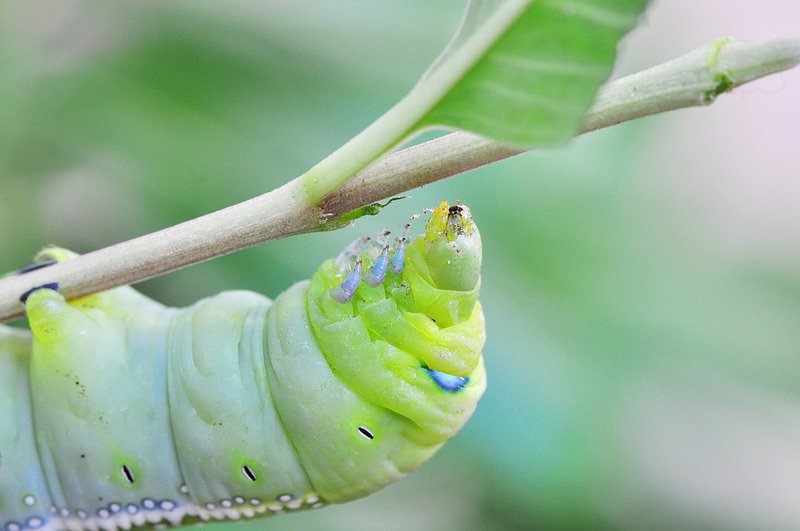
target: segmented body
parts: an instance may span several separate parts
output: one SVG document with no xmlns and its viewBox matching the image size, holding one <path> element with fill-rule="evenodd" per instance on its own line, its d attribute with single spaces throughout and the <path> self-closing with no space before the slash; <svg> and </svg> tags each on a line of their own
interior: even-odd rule
<svg viewBox="0 0 800 531">
<path fill-rule="evenodd" d="M 426 233 L 407 246 L 401 238 L 390 260 L 386 248 L 369 254 L 361 243 L 322 265 L 312 279 L 295 285 L 274 300 L 246 291 L 225 292 L 182 309 L 168 308 L 126 286 L 67 303 L 55 289 L 35 289 L 25 303 L 32 334 L 0 326 L 0 530 L 45 529 L 116 529 L 162 522 L 176 524 L 198 519 L 236 519 L 289 512 L 359 498 L 392 483 L 429 458 L 469 418 L 485 386 L 481 352 L 485 330 L 479 303 L 480 238 L 467 210 L 442 203 L 428 224 Z M 64 260 L 70 253 L 51 248 L 39 260 Z M 362 261 L 370 278 L 360 283 Z"/>
</svg>

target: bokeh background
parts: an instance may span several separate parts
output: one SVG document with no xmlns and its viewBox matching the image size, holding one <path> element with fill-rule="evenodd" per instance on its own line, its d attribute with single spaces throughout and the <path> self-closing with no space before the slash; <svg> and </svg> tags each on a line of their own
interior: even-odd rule
<svg viewBox="0 0 800 531">
<path fill-rule="evenodd" d="M 414 191 L 379 215 L 340 232 L 302 236 L 270 243 L 140 285 L 142 290 L 164 302 L 179 306 L 224 289 L 249 288 L 273 296 L 312 271 L 353 237 L 398 224 L 444 197 L 470 203 L 486 242 L 483 297 L 489 332 L 485 353 L 490 386 L 471 423 L 429 463 L 402 482 L 360 502 L 221 529 L 471 529 L 696 527 L 800 529 L 800 68 L 744 87 L 707 109 L 692 109 L 645 119 L 582 137 L 557 150 L 533 153 Z M 267 191 L 296 176 L 350 138 L 405 94 L 447 41 L 462 11 L 463 2 L 422 0 L 117 2 L 6 0 L 0 12 L 0 272 L 21 266 L 44 244 L 56 243 L 84 252 L 174 224 Z M 624 43 L 616 76 L 654 65 L 726 34 L 744 40 L 800 35 L 800 4 L 794 0 L 673 0 L 655 2 L 642 24 Z"/>
</svg>

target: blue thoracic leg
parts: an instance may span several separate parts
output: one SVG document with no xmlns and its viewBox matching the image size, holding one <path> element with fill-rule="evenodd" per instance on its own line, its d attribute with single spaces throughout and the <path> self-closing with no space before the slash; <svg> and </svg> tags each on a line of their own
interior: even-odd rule
<svg viewBox="0 0 800 531">
<path fill-rule="evenodd" d="M 378 286 L 385 280 L 389 260 L 388 255 L 388 246 L 383 248 L 381 253 L 377 258 L 374 263 L 365 276 L 366 283 L 372 286 Z"/>
<path fill-rule="evenodd" d="M 348 274 L 344 281 L 340 284 L 331 292 L 334 299 L 341 303 L 349 302 L 353 297 L 357 288 L 360 283 L 362 274 L 362 264 L 361 260 L 358 260 L 352 270 Z"/>
<path fill-rule="evenodd" d="M 405 264 L 405 239 L 401 237 L 398 242 L 393 254 L 389 270 L 395 275 L 399 275 L 403 272 Z"/>
<path fill-rule="evenodd" d="M 336 264 L 342 273 L 343 272 L 351 267 L 358 260 L 360 255 L 371 239 L 370 237 L 366 236 L 358 237 L 350 243 L 340 252 L 336 258 Z"/>
<path fill-rule="evenodd" d="M 366 235 L 356 239 L 346 246 L 338 255 L 335 262 L 340 274 L 349 271 L 344 280 L 331 291 L 331 296 L 340 303 L 345 303 L 352 300 L 359 285 L 363 279 L 366 284 L 373 287 L 381 285 L 385 281 L 388 271 L 397 276 L 401 275 L 405 267 L 405 246 L 410 225 L 406 223 L 401 230 L 401 236 L 397 237 L 397 241 L 390 259 L 390 245 L 385 242 L 391 234 L 390 229 L 385 229 L 375 238 L 374 243 L 380 246 L 380 252 L 372 262 L 371 249 L 375 249 L 374 244 L 370 249 L 369 245 L 374 240 Z M 373 263 L 364 272 L 364 260 Z"/>
</svg>

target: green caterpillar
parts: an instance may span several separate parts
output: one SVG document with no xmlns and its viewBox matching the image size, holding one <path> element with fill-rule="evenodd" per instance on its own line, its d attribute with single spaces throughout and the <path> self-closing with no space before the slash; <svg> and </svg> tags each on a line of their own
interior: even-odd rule
<svg viewBox="0 0 800 531">
<path fill-rule="evenodd" d="M 384 488 L 424 462 L 469 419 L 486 385 L 481 353 L 486 329 L 478 298 L 481 258 L 481 238 L 466 206 L 442 204 L 434 210 L 423 235 L 408 243 L 400 237 L 394 245 L 376 246 L 363 239 L 353 243 L 337 259 L 325 261 L 310 280 L 298 283 L 272 301 L 251 291 L 224 292 L 182 309 L 166 307 L 125 286 L 66 303 L 53 285 L 31 291 L 25 301 L 31 332 L 0 326 L 0 530 L 33 529 L 115 529 L 154 524 L 258 517 L 348 501 Z M 69 258 L 70 252 L 51 248 L 38 257 L 40 265 Z"/>
</svg>

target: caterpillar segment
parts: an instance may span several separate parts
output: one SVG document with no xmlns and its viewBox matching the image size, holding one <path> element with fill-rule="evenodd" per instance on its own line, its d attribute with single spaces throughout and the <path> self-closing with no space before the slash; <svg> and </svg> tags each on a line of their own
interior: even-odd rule
<svg viewBox="0 0 800 531">
<path fill-rule="evenodd" d="M 324 262 L 310 280 L 295 284 L 274 301 L 250 291 L 227 291 L 184 308 L 169 308 L 125 286 L 67 302 L 52 284 L 32 291 L 24 298 L 31 332 L 0 325 L 0 519 L 0 531 L 122 529 L 162 523 L 176 525 L 197 521 L 240 519 L 291 512 L 360 498 L 393 483 L 431 457 L 469 418 L 486 386 L 483 363 L 484 321 L 479 302 L 481 238 L 466 206 L 443 203 L 433 211 L 424 234 L 411 241 L 406 227 L 392 243 L 386 233 L 375 239 L 359 238 L 336 258 Z M 74 256 L 67 250 L 51 248 L 38 255 L 36 264 L 52 264 Z"/>
</svg>

